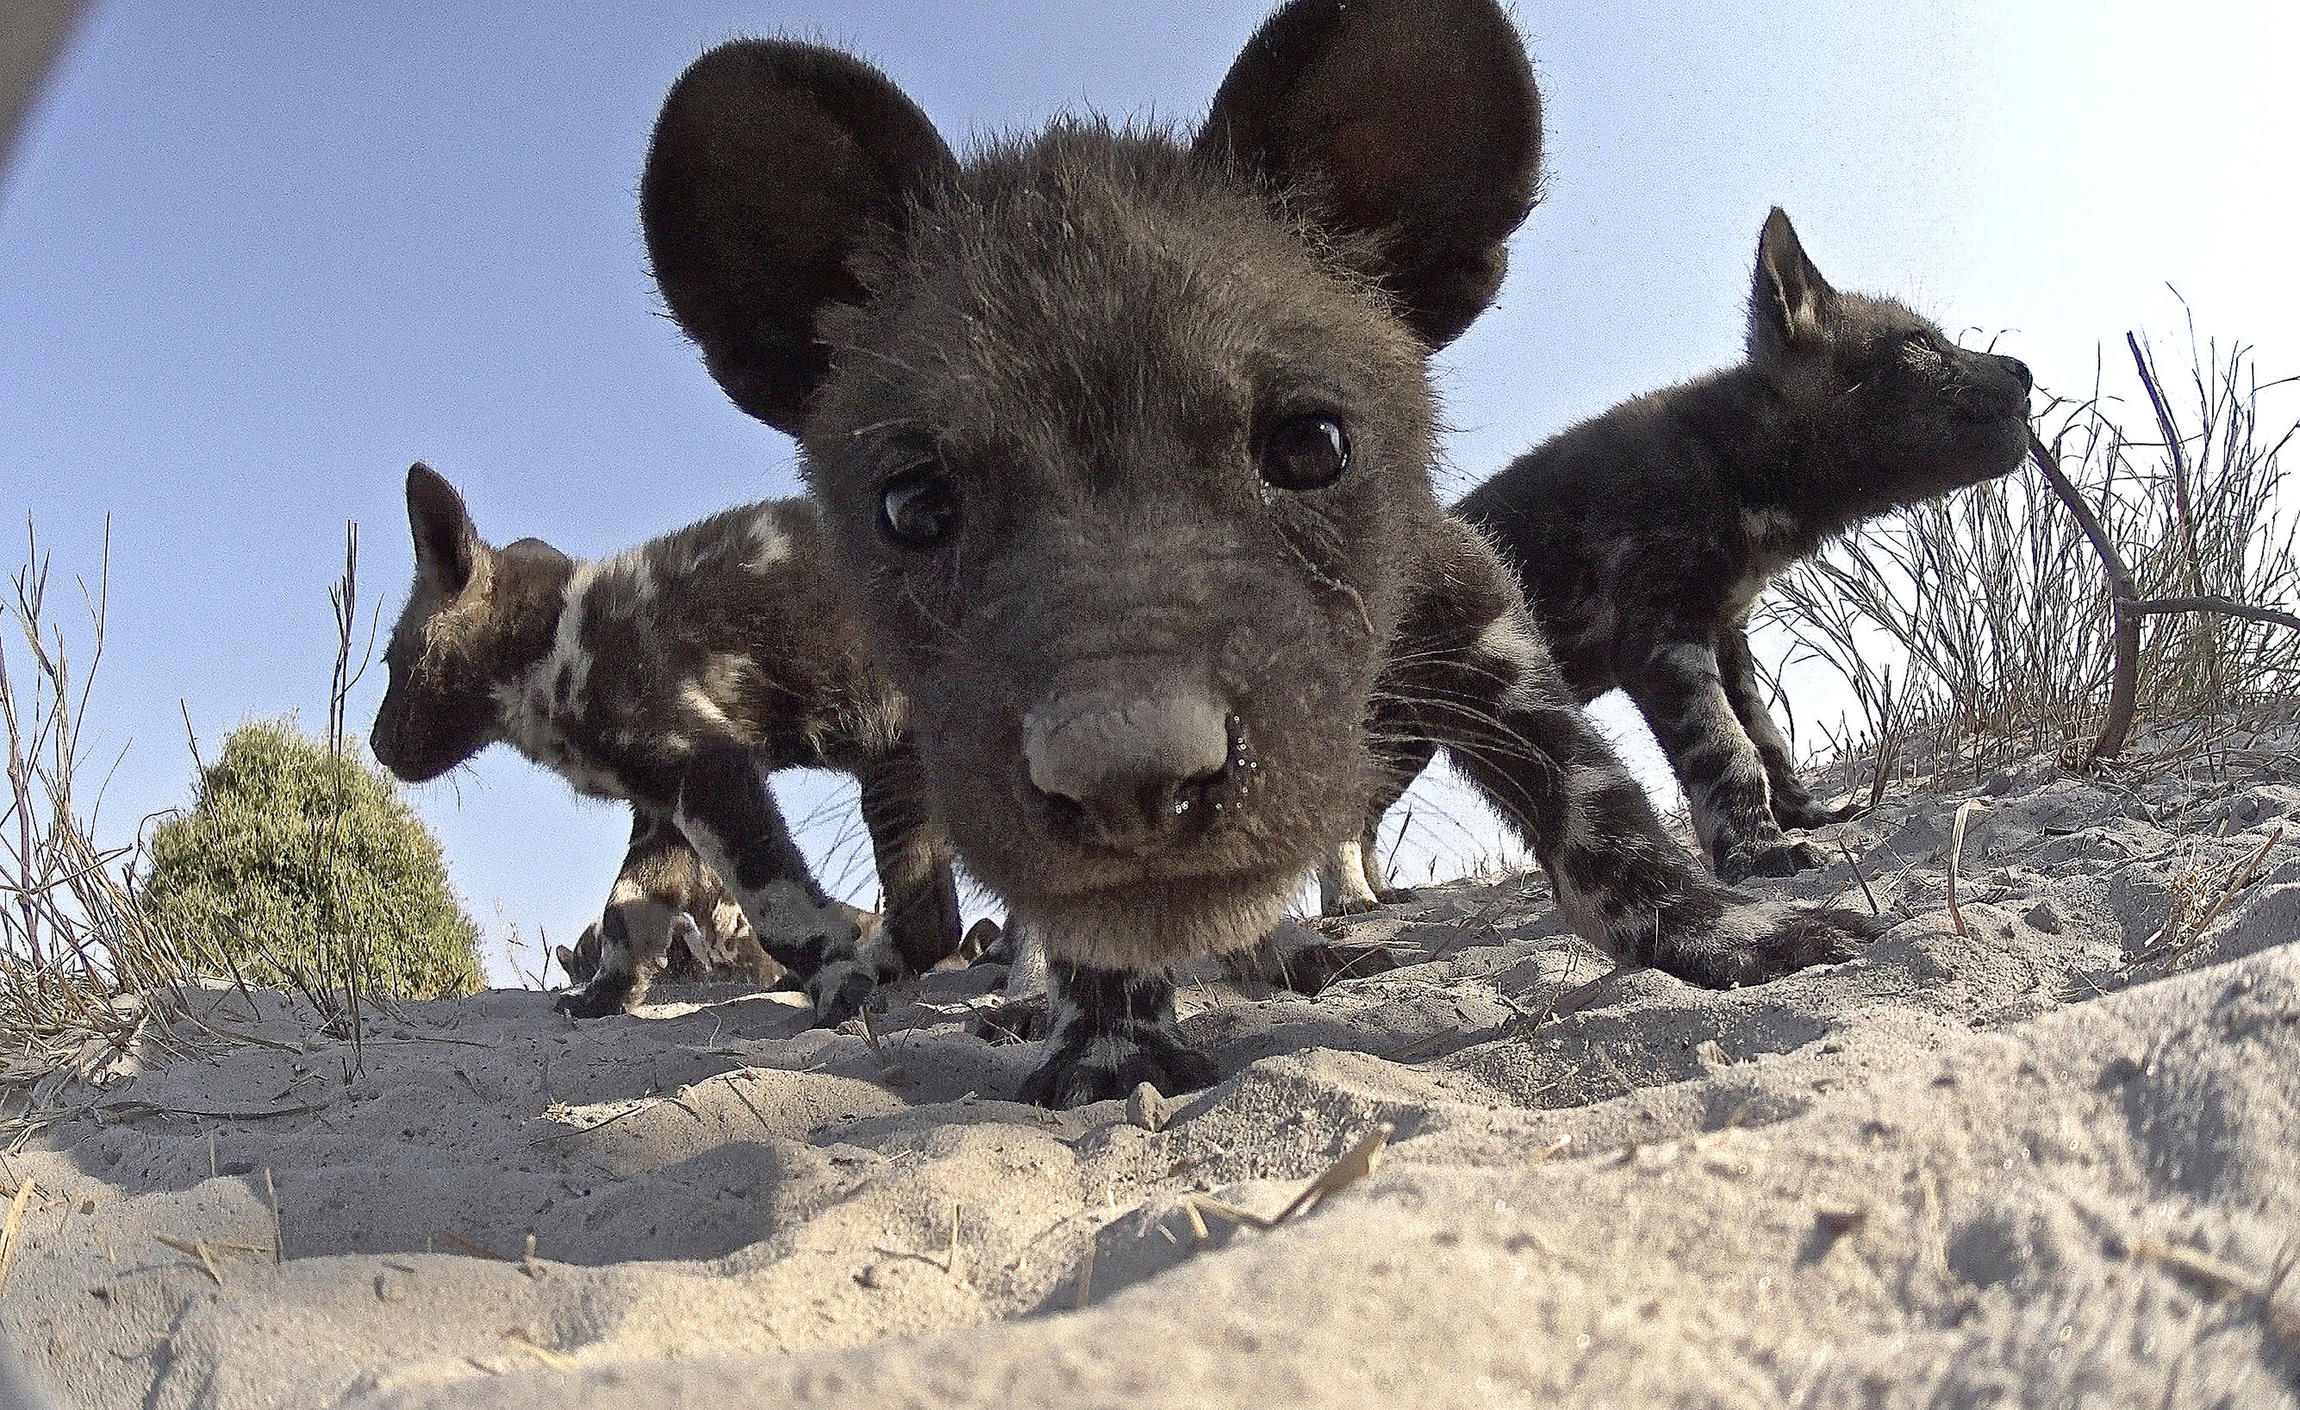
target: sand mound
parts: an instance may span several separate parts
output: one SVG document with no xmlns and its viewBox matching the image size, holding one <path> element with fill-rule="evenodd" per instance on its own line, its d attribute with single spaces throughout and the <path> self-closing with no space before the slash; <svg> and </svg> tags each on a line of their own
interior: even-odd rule
<svg viewBox="0 0 2300 1410">
<path fill-rule="evenodd" d="M 1006 1102 L 1035 1054 L 966 1037 L 962 1007 L 994 986 L 995 970 L 935 974 L 879 1019 L 880 1038 L 807 1030 L 786 996 L 690 989 L 638 1015 L 574 1025 L 532 992 L 405 1007 L 352 1045 L 317 1037 L 274 996 L 218 995 L 213 1023 L 264 1039 L 61 1094 L 71 1112 L 7 1162 L 8 1189 L 32 1180 L 0 1309 L 0 1329 L 69 1404 L 102 1407 L 925 1405 L 1809 1405 L 2300 1405 L 2300 1276 L 2276 1283 L 2300 1251 L 2300 767 L 2286 754 L 2236 776 L 2111 789 L 2042 770 L 1994 780 L 1965 840 L 1960 935 L 1944 911 L 1955 800 L 1921 794 L 1823 835 L 1851 849 L 1877 905 L 1909 915 L 1857 962 L 1726 995 L 1607 966 L 1557 925 L 1537 881 L 1449 888 L 1352 926 L 1409 962 L 1308 999 L 1194 987 L 1188 1026 L 1225 1074 L 1160 1123 L 1117 1102 L 1057 1115 Z M 1378 1172 L 1278 1228 L 1239 1223 L 1221 1205 L 1269 1216 L 1383 1122 L 1392 1141 Z M 1787 892 L 1867 901 L 1847 862 Z M 2188 951 L 2131 970 L 2147 947 Z"/>
</svg>

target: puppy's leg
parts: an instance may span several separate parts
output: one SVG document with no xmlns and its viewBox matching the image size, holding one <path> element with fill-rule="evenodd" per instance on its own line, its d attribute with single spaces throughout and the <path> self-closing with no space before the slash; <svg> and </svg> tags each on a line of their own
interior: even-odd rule
<svg viewBox="0 0 2300 1410">
<path fill-rule="evenodd" d="M 1377 848 L 1381 821 L 1434 757 L 1435 746 L 1402 720 L 1392 719 L 1387 709 L 1379 711 L 1369 731 L 1377 785 L 1359 836 L 1340 843 L 1318 868 L 1321 915 L 1332 916 L 1358 914 L 1413 897 L 1410 890 L 1385 886 Z"/>
<path fill-rule="evenodd" d="M 978 1010 L 968 1029 L 973 1035 L 996 1045 L 1048 1037 L 1051 1007 L 1049 958 L 1044 943 L 1031 928 L 1009 915 L 1000 942 L 1006 955 L 1007 973 L 997 1003 Z"/>
<path fill-rule="evenodd" d="M 1365 832 L 1336 845 L 1318 868 L 1317 876 L 1321 915 L 1342 916 L 1360 914 L 1377 909 L 1381 903 L 1368 878 L 1369 874 L 1364 855 Z"/>
<path fill-rule="evenodd" d="M 814 1009 L 817 1026 L 833 1026 L 855 1015 L 871 991 L 897 968 L 891 948 L 877 940 L 878 927 L 858 925 L 851 910 L 822 893 L 790 835 L 754 757 L 741 749 L 725 748 L 700 753 L 682 767 L 674 820 L 745 914 L 762 949 L 797 976 Z"/>
<path fill-rule="evenodd" d="M 883 893 L 882 929 L 901 964 L 913 973 L 923 973 L 957 952 L 961 938 L 961 914 L 953 872 L 953 848 L 927 807 L 924 780 L 915 756 L 903 749 L 860 773 L 860 810 L 873 844 L 875 864 Z"/>
<path fill-rule="evenodd" d="M 585 972 L 581 982 L 558 998 L 556 1007 L 574 1017 L 594 1017 L 628 1011 L 642 1002 L 655 973 L 665 965 L 678 902 L 665 896 L 661 881 L 667 869 L 674 868 L 689 846 L 671 819 L 658 811 L 634 806 L 632 836 L 601 921 L 589 928 L 573 953 L 562 952 L 561 962 L 573 978 L 579 966 Z"/>
<path fill-rule="evenodd" d="M 1797 775 L 1787 742 L 1782 736 L 1763 697 L 1743 624 L 1730 624 L 1718 635 L 1717 654 L 1724 689 L 1732 709 L 1758 753 L 1767 778 L 1771 811 L 1777 824 L 1784 829 L 1812 828 L 1850 819 L 1863 811 L 1856 802 L 1832 810 L 1816 802 Z"/>
<path fill-rule="evenodd" d="M 1785 840 L 1772 814 L 1766 766 L 1727 697 L 1715 648 L 1689 630 L 1650 629 L 1621 635 L 1616 652 L 1616 675 L 1650 724 L 1686 792 L 1696 833 L 1721 878 L 1733 882 L 1753 874 L 1784 876 L 1823 864 L 1812 846 Z"/>
<path fill-rule="evenodd" d="M 1448 750 L 1457 767 L 1522 835 L 1552 881 L 1560 908 L 1581 935 L 1626 961 L 1648 964 L 1707 988 L 1759 983 L 1814 963 L 1850 958 L 1854 941 L 1875 933 L 1866 917 L 1843 910 L 1747 900 L 1713 880 L 1663 831 L 1644 792 L 1570 694 L 1521 608 L 1510 602 L 1501 618 L 1486 620 L 1493 597 L 1465 593 L 1457 603 L 1435 602 L 1409 622 L 1412 649 L 1397 653 L 1413 670 L 1392 684 L 1399 692 L 1423 701 L 1423 727 Z"/>
<path fill-rule="evenodd" d="M 1173 1095 L 1210 1084 L 1217 1074 L 1212 1061 L 1186 1045 L 1176 1024 L 1174 984 L 1167 976 L 1094 969 L 1054 958 L 1049 967 L 1051 1002 L 1046 1057 L 1021 1086 L 1017 1100 L 1055 1108 L 1070 1108 L 1130 1093 L 1139 1083 L 1148 1082 L 1164 1094 Z"/>
</svg>

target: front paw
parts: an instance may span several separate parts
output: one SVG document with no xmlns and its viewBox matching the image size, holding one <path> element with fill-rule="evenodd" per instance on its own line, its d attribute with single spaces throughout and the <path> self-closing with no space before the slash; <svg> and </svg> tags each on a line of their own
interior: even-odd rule
<svg viewBox="0 0 2300 1410">
<path fill-rule="evenodd" d="M 1106 1032 L 1085 1041 L 1078 1040 L 1073 1029 L 1068 1041 L 1056 1042 L 1041 1065 L 1026 1078 L 1016 1096 L 1019 1101 L 1056 1109 L 1068 1109 L 1129 1095 L 1140 1083 L 1148 1082 L 1163 1095 L 1175 1096 L 1213 1084 L 1219 1073 L 1211 1059 L 1186 1045 L 1171 1025 L 1134 1033 Z"/>
<path fill-rule="evenodd" d="M 813 1008 L 812 1027 L 833 1028 L 858 1016 L 878 986 L 876 977 L 867 966 L 851 961 L 833 961 L 824 965 L 800 986 Z"/>
<path fill-rule="evenodd" d="M 1656 965 L 1691 983 L 1715 989 L 1762 984 L 1810 966 L 1847 961 L 1857 956 L 1861 945 L 1889 929 L 1890 921 L 1851 910 L 1800 903 L 1730 901 L 1711 919 L 1685 925 L 1678 934 L 1665 937 Z"/>
<path fill-rule="evenodd" d="M 967 1025 L 970 1035 L 995 1046 L 1044 1039 L 1050 1035 L 1051 1006 L 1046 994 L 1040 993 L 1016 998 L 1002 998 L 977 1010 Z"/>
<path fill-rule="evenodd" d="M 1785 879 L 1802 871 L 1820 869 L 1828 864 L 1818 849 L 1806 842 L 1793 842 L 1777 835 L 1753 839 L 1721 847 L 1717 854 L 1715 868 L 1720 878 L 1731 884 L 1753 876 Z"/>
<path fill-rule="evenodd" d="M 1834 808 L 1825 807 L 1810 799 L 1783 800 L 1775 797 L 1771 806 L 1776 820 L 1783 829 L 1808 830 L 1851 820 L 1868 811 L 1867 805 L 1856 801 Z"/>
</svg>

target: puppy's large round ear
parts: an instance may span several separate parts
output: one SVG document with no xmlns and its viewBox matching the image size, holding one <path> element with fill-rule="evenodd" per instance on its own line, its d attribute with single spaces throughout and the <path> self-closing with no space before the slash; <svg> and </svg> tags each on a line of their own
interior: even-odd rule
<svg viewBox="0 0 2300 1410">
<path fill-rule="evenodd" d="M 702 350 L 711 373 L 738 407 L 795 436 L 830 357 L 817 335 L 817 317 L 825 307 L 861 297 L 849 257 L 872 230 L 899 224 L 920 181 L 954 161 L 927 117 L 881 73 L 850 56 L 814 46 L 778 41 L 739 41 L 716 48 L 693 64 L 673 86 L 655 128 L 640 191 L 643 228 L 656 280 L 673 315 Z"/>
<path fill-rule="evenodd" d="M 1542 123 L 1537 89 L 1519 34 L 1493 0 L 1291 0 L 1263 24 L 1224 79 L 1197 144 L 1203 154 L 1238 163 L 1276 189 L 1307 193 L 1324 219 L 1346 234 L 1373 236 L 1381 249 L 1379 275 L 1409 326 L 1433 349 L 1452 341 L 1490 304 L 1506 271 L 1506 240 L 1528 214 L 1538 195 Z"/>
<path fill-rule="evenodd" d="M 482 546 L 461 496 L 445 478 L 420 461 L 409 468 L 406 484 L 406 499 L 418 571 L 448 595 L 459 594 L 470 581 Z"/>
</svg>

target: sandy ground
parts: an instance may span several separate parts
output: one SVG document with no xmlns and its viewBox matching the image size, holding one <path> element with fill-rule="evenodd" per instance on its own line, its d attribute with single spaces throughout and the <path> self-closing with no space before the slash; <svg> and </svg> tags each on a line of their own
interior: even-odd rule
<svg viewBox="0 0 2300 1410">
<path fill-rule="evenodd" d="M 966 1037 L 962 1009 L 996 984 L 995 970 L 941 973 L 902 993 L 867 1038 L 808 1029 L 787 996 L 690 988 L 637 1015 L 574 1025 L 529 991 L 406 1007 L 375 1022 L 359 1056 L 272 997 L 217 994 L 213 1024 L 263 1039 L 50 1095 L 69 1112 L 6 1162 L 8 1191 L 30 1180 L 0 1298 L 0 1330 L 69 1405 L 113 1408 L 844 1405 L 1119 1406 L 1409 1405 L 2300 1406 L 2300 1242 L 2300 761 L 2288 752 L 2121 789 L 2036 769 L 1991 780 L 1965 842 L 1960 935 L 1946 912 L 1946 857 L 1959 799 L 1919 793 L 1825 835 L 1857 855 L 1876 904 L 1908 916 L 1857 962 L 1723 995 L 1607 965 L 1561 929 L 1537 880 L 1449 887 L 1351 925 L 1408 962 L 1309 999 L 1194 985 L 1188 1030 L 1219 1059 L 1223 1081 L 1162 1113 L 1113 1102 L 1058 1116 L 1006 1102 L 1035 1054 Z M 1272 1215 L 1385 1123 L 1391 1140 L 1377 1171 L 1273 1229 L 1228 1211 Z M 1844 861 L 1789 890 L 1868 904 Z M 2179 911 L 2176 961 L 2128 967 Z"/>
</svg>

